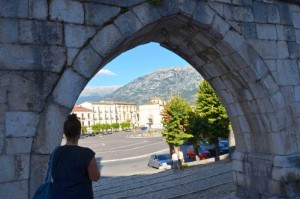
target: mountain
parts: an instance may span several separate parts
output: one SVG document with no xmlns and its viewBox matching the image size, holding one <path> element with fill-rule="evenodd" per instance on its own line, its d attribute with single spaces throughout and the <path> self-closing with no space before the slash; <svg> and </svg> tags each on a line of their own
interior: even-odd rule
<svg viewBox="0 0 300 199">
<path fill-rule="evenodd" d="M 85 88 L 80 95 L 76 103 L 76 104 L 80 104 L 87 101 L 100 101 L 104 96 L 109 94 L 121 87 L 123 86 L 115 85 L 117 86 L 99 86 L 85 87 Z"/>
<path fill-rule="evenodd" d="M 141 104 L 148 102 L 150 98 L 159 97 L 164 100 L 168 100 L 172 94 L 180 93 L 182 97 L 186 99 L 191 105 L 195 104 L 198 89 L 200 81 L 203 79 L 199 73 L 191 66 L 185 67 L 175 67 L 171 68 L 161 69 L 145 76 L 139 78 L 121 87 L 110 94 L 106 95 L 102 100 L 131 102 Z"/>
</svg>

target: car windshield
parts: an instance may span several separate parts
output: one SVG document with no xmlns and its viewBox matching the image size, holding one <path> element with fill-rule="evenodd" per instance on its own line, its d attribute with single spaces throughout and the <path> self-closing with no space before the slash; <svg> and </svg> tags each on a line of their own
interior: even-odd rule
<svg viewBox="0 0 300 199">
<path fill-rule="evenodd" d="M 156 157 L 159 159 L 157 160 L 164 160 L 168 159 L 168 157 L 164 155 L 160 155 Z"/>
<path fill-rule="evenodd" d="M 228 147 L 228 143 L 229 145 L 228 141 L 220 141 L 220 143 L 224 145 L 226 147 Z"/>
</svg>

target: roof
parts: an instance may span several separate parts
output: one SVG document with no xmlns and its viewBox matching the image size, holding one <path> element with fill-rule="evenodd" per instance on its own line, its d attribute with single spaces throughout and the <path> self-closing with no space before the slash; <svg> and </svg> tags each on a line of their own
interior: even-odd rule
<svg viewBox="0 0 300 199">
<path fill-rule="evenodd" d="M 125 102 L 113 101 L 100 101 L 96 102 L 89 102 L 93 104 L 99 105 L 103 104 L 104 105 L 137 105 L 134 103 Z"/>
<path fill-rule="evenodd" d="M 84 112 L 84 111 L 88 112 L 92 112 L 92 110 L 81 106 L 77 106 L 75 105 L 72 110 L 74 112 Z"/>
</svg>

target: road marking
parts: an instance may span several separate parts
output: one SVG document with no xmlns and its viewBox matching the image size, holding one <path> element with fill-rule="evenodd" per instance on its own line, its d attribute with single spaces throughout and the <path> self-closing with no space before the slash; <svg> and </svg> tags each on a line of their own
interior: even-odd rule
<svg viewBox="0 0 300 199">
<path fill-rule="evenodd" d="M 168 148 L 158 151 L 143 155 L 132 157 L 119 159 L 107 160 L 102 160 L 97 162 L 102 163 L 112 162 L 119 161 L 128 160 L 135 159 L 143 157 L 150 156 L 152 154 L 160 153 L 162 152 L 169 151 L 169 148 Z"/>
<path fill-rule="evenodd" d="M 145 145 L 133 148 L 128 149 L 118 150 L 107 151 L 101 150 L 101 152 L 99 152 L 96 150 L 94 151 L 98 154 L 105 153 L 112 153 L 122 151 L 132 151 L 133 150 L 142 148 L 150 146 L 159 144 L 165 142 L 163 141 L 164 142 L 159 142 L 147 145 Z"/>
</svg>

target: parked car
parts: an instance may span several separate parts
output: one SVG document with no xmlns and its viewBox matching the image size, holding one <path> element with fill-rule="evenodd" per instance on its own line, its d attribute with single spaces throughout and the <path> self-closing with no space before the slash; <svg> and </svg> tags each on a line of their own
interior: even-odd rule
<svg viewBox="0 0 300 199">
<path fill-rule="evenodd" d="M 206 159 L 210 157 L 210 153 L 204 146 L 200 145 L 198 149 L 200 160 Z M 187 150 L 187 157 L 190 158 L 195 158 L 194 146 L 193 148 L 193 146 L 189 146 Z"/>
<path fill-rule="evenodd" d="M 219 142 L 219 155 L 227 154 L 229 152 L 229 148 L 224 145 L 223 143 Z M 206 148 L 210 153 L 213 158 L 214 156 L 215 158 L 216 154 L 215 144 L 208 144 L 205 146 Z"/>
<path fill-rule="evenodd" d="M 149 167 L 153 167 L 158 169 L 165 168 L 169 165 L 171 164 L 171 162 L 170 155 L 164 154 L 153 154 L 152 156 L 151 154 L 148 164 Z"/>
</svg>

